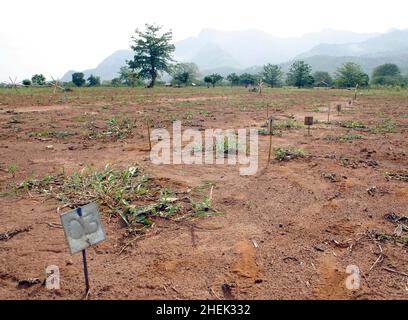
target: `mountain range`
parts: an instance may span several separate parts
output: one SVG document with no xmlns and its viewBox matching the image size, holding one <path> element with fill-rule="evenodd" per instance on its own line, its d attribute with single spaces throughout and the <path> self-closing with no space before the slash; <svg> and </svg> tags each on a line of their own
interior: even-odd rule
<svg viewBox="0 0 408 320">
<path fill-rule="evenodd" d="M 343 63 L 349 61 L 361 64 L 366 73 L 371 74 L 373 68 L 382 63 L 396 63 L 404 72 L 408 72 L 408 30 L 392 30 L 386 33 L 357 33 L 327 29 L 317 32 L 304 34 L 302 37 L 284 38 L 275 37 L 263 31 L 252 29 L 241 31 L 221 31 L 213 29 L 204 29 L 198 36 L 190 37 L 175 44 L 176 48 L 174 55 L 176 62 L 195 62 L 203 75 L 216 72 L 225 76 L 229 73 L 257 72 L 261 70 L 263 65 L 267 63 L 280 64 L 285 72 L 294 60 L 302 59 L 311 65 L 314 71 L 327 71 L 332 73 Z M 104 60 L 95 68 L 82 71 L 87 78 L 90 74 L 100 76 L 102 80 L 110 80 L 118 75 L 119 68 L 124 65 L 126 60 L 132 59 L 134 53 L 130 50 L 118 50 Z M 63 76 L 62 81 L 71 81 L 72 69 Z"/>
</svg>

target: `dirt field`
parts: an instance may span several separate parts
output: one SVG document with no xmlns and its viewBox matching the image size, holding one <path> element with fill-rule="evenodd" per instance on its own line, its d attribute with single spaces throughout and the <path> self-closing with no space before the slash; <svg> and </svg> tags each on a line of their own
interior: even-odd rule
<svg viewBox="0 0 408 320">
<path fill-rule="evenodd" d="M 46 176 L 75 173 L 86 167 L 102 169 L 108 164 L 117 167 L 139 166 L 160 186 L 188 194 L 191 190 L 201 187 L 208 195 L 213 184 L 212 205 L 221 215 L 207 217 L 189 216 L 183 220 L 150 216 L 153 226 L 132 233 L 119 217 L 102 213 L 107 240 L 88 250 L 91 287 L 90 299 L 406 299 L 408 295 L 407 243 L 408 217 L 408 91 L 363 91 L 355 102 L 349 104 L 354 92 L 345 90 L 266 89 L 262 95 L 250 93 L 245 88 L 144 89 L 98 88 L 53 94 L 49 89 L 23 90 L 0 89 L 0 235 L 9 232 L 0 242 L 0 299 L 81 299 L 83 294 L 82 255 L 70 256 L 57 211 L 62 203 L 37 191 L 17 187 L 29 177 L 40 179 Z M 303 124 L 304 116 L 309 115 L 318 121 L 308 137 L 306 128 L 292 125 L 279 128 L 273 138 L 273 147 L 292 147 L 304 149 L 306 156 L 288 161 L 272 160 L 267 168 L 268 135 L 259 135 L 259 170 L 255 176 L 239 176 L 238 166 L 218 165 L 152 165 L 147 151 L 146 118 L 151 119 L 151 128 L 170 127 L 174 120 L 181 120 L 184 128 L 261 128 L 267 118 L 267 113 L 282 123 Z M 18 286 L 19 281 L 32 278 L 44 279 L 45 268 L 50 265 L 59 265 L 61 276 L 61 291 L 49 291 L 41 283 L 30 286 Z M 98 134 L 107 130 L 107 120 L 125 115 L 135 123 L 127 137 Z M 350 275 L 345 270 L 350 265 L 357 265 L 361 273 L 360 290 L 347 290 L 345 282 Z M 327 123 L 327 107 L 331 105 L 330 123 Z M 10 237 L 10 231 L 27 228 L 16 234 Z M 342 112 L 338 114 L 335 107 L 342 104 Z"/>
</svg>

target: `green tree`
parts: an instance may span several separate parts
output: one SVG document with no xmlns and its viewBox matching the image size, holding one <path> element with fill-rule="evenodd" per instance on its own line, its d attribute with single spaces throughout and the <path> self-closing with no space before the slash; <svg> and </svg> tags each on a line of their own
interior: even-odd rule
<svg viewBox="0 0 408 320">
<path fill-rule="evenodd" d="M 196 80 L 200 75 L 199 70 L 196 64 L 192 63 L 181 63 L 174 65 L 172 68 L 171 74 L 173 77 L 173 81 L 178 84 L 182 84 L 186 85 L 190 84 Z"/>
<path fill-rule="evenodd" d="M 100 77 L 94 76 L 95 75 L 90 75 L 87 80 L 88 84 L 88 86 L 99 86 L 101 84 Z"/>
<path fill-rule="evenodd" d="M 84 86 L 86 82 L 86 80 L 84 78 L 84 73 L 80 72 L 77 72 L 72 74 L 72 82 L 78 87 Z"/>
<path fill-rule="evenodd" d="M 149 88 L 154 87 L 157 78 L 160 72 L 164 71 L 170 73 L 170 64 L 173 60 L 172 55 L 175 49 L 174 45 L 170 43 L 172 39 L 172 30 L 160 34 L 162 27 L 159 26 L 146 24 L 145 26 L 145 30 L 143 31 L 137 29 L 134 36 L 132 36 L 133 44 L 131 47 L 134 52 L 134 56 L 133 60 L 127 62 L 129 66 L 132 70 L 137 70 L 139 74 L 142 78 L 150 80 Z"/>
<path fill-rule="evenodd" d="M 44 75 L 42 74 L 36 74 L 32 76 L 31 80 L 33 84 L 38 85 L 44 85 L 46 81 L 46 79 Z"/>
<path fill-rule="evenodd" d="M 249 85 L 250 85 L 254 86 L 257 82 L 257 80 L 258 80 L 256 76 L 248 73 L 244 73 L 240 75 L 240 83 L 245 86 L 246 89 Z"/>
<path fill-rule="evenodd" d="M 265 65 L 262 73 L 263 81 L 268 84 L 272 87 L 276 87 L 281 86 L 283 73 L 280 66 L 276 65 L 268 64 L 266 65 Z"/>
<path fill-rule="evenodd" d="M 235 85 L 238 85 L 240 81 L 240 77 L 235 73 L 232 73 L 230 74 L 225 78 L 229 81 L 231 85 L 231 87 Z"/>
<path fill-rule="evenodd" d="M 122 83 L 121 79 L 119 77 L 115 77 L 117 78 L 113 78 L 111 81 L 111 85 L 113 86 L 117 86 L 116 87 L 121 85 Z"/>
<path fill-rule="evenodd" d="M 120 82 L 128 86 L 134 87 L 137 85 L 142 85 L 144 82 L 140 79 L 140 75 L 133 69 L 128 68 L 130 67 L 124 66 L 120 68 L 119 74 L 119 78 Z"/>
<path fill-rule="evenodd" d="M 378 66 L 374 69 L 371 82 L 373 83 L 371 84 L 382 85 L 399 85 L 403 83 L 404 82 L 400 70 L 397 65 L 393 64 L 384 64 L 379 66 Z"/>
<path fill-rule="evenodd" d="M 32 83 L 30 79 L 24 79 L 22 82 L 23 85 L 26 86 L 30 86 Z"/>
<path fill-rule="evenodd" d="M 214 88 L 215 86 L 215 85 L 223 80 L 223 77 L 219 74 L 215 73 L 210 75 L 209 75 L 204 78 L 204 82 L 208 84 L 207 85 L 211 84 Z"/>
<path fill-rule="evenodd" d="M 369 79 L 368 75 L 364 73 L 360 65 L 352 62 L 347 62 L 337 69 L 335 81 L 336 86 L 341 88 L 345 88 L 356 87 L 356 85 L 363 86 L 363 87 L 368 85 Z"/>
<path fill-rule="evenodd" d="M 328 72 L 324 71 L 317 71 L 313 74 L 314 82 L 315 86 L 322 87 L 331 87 L 333 84 L 333 80 L 331 76 Z"/>
<path fill-rule="evenodd" d="M 295 61 L 291 66 L 291 67 L 288 74 L 287 81 L 288 85 L 296 86 L 296 87 L 300 88 L 305 87 L 312 86 L 314 82 L 314 80 L 311 74 L 312 69 L 311 66 L 303 61 Z"/>
</svg>

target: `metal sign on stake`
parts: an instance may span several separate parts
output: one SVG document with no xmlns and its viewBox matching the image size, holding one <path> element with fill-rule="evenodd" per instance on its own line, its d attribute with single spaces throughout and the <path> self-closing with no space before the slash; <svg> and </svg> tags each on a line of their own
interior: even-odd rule
<svg viewBox="0 0 408 320">
<path fill-rule="evenodd" d="M 71 255 L 82 252 L 84 274 L 86 294 L 88 294 L 90 287 L 86 254 L 86 250 L 89 246 L 94 245 L 106 239 L 106 237 L 100 221 L 100 215 L 96 203 L 92 203 L 67 212 L 60 216 L 65 235 Z"/>
<path fill-rule="evenodd" d="M 311 116 L 306 116 L 304 122 L 304 124 L 308 126 L 308 136 L 310 136 L 310 128 L 312 124 L 313 126 L 313 117 Z"/>
</svg>

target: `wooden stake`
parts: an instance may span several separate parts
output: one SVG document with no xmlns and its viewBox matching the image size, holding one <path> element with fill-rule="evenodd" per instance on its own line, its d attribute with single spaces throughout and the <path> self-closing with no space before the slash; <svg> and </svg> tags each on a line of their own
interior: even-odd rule
<svg viewBox="0 0 408 320">
<path fill-rule="evenodd" d="M 146 120 L 147 126 L 148 141 L 149 145 L 149 150 L 147 151 L 151 151 L 152 147 L 151 146 L 151 140 L 150 131 L 150 127 L 149 120 Z"/>
<path fill-rule="evenodd" d="M 328 121 L 327 121 L 329 124 L 330 120 L 330 115 L 331 107 L 329 103 L 328 108 Z"/>
<path fill-rule="evenodd" d="M 268 160 L 268 166 L 271 160 L 272 148 L 272 136 L 273 132 L 272 125 L 272 119 L 269 119 L 269 143 Z"/>
<path fill-rule="evenodd" d="M 356 84 L 354 96 L 354 100 L 358 99 L 357 98 L 357 94 L 358 86 L 360 85 Z"/>
</svg>

